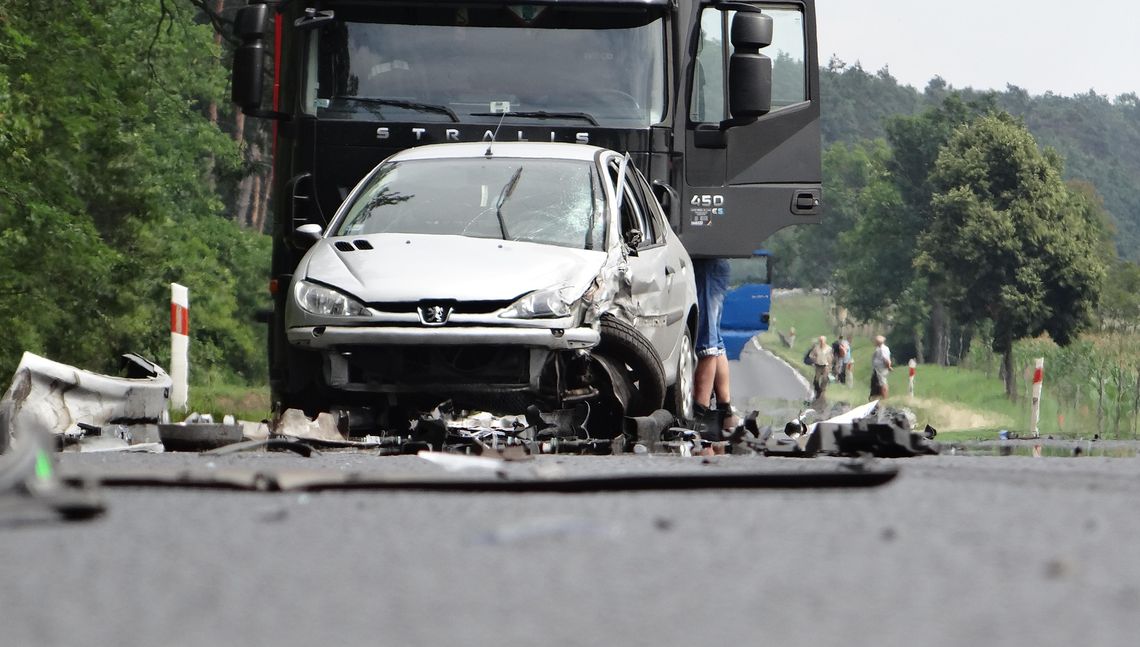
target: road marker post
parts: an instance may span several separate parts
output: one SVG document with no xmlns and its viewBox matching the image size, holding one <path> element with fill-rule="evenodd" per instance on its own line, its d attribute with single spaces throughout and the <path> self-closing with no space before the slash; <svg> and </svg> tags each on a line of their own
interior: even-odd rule
<svg viewBox="0 0 1140 647">
<path fill-rule="evenodd" d="M 1032 395 L 1032 411 L 1031 415 L 1032 421 L 1032 432 L 1034 438 L 1040 438 L 1039 428 L 1040 406 L 1042 391 L 1044 358 L 1036 358 L 1033 376 Z"/>
<path fill-rule="evenodd" d="M 170 373 L 172 380 L 171 409 L 185 412 L 188 408 L 188 371 L 189 315 L 188 288 L 176 283 L 171 283 L 171 354 Z"/>
<path fill-rule="evenodd" d="M 908 394 L 910 397 L 914 397 L 914 385 L 916 373 L 916 368 L 917 364 L 915 359 L 910 359 L 908 362 Z"/>
</svg>

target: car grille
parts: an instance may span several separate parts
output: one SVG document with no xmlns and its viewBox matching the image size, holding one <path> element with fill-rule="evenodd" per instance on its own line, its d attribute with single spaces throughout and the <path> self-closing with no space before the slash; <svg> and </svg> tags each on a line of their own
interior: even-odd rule
<svg viewBox="0 0 1140 647">
<path fill-rule="evenodd" d="M 513 346 L 474 345 L 470 346 L 367 346 L 344 348 L 344 355 L 349 365 L 349 378 L 351 382 L 409 386 L 454 384 L 459 385 L 483 384 L 524 385 L 529 384 L 529 348 Z"/>
<path fill-rule="evenodd" d="M 451 308 L 451 315 L 462 314 L 490 314 L 510 306 L 515 300 L 458 301 L 450 300 L 387 302 L 379 302 L 367 303 L 368 307 L 379 312 L 394 313 L 417 313 L 419 307 L 429 305 L 433 306 L 440 305 Z"/>
</svg>

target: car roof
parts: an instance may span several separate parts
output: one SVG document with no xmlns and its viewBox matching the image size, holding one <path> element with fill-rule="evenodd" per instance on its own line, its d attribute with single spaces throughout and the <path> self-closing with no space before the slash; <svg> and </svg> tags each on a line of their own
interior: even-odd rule
<svg viewBox="0 0 1140 647">
<path fill-rule="evenodd" d="M 593 161 L 597 155 L 606 150 L 599 147 L 582 144 L 537 142 L 490 142 L 491 157 L 529 158 L 538 159 L 559 159 Z M 391 156 L 388 161 L 443 159 L 486 158 L 489 142 L 470 142 L 468 143 L 450 143 L 425 145 L 404 150 Z"/>
</svg>

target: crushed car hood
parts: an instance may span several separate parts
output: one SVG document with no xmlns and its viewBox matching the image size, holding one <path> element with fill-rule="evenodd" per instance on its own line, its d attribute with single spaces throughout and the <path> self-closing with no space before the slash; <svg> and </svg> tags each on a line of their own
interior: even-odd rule
<svg viewBox="0 0 1140 647">
<path fill-rule="evenodd" d="M 306 278 L 340 289 L 365 302 L 401 302 L 427 299 L 500 300 L 513 299 L 534 290 L 564 285 L 585 288 L 598 273 L 606 259 L 606 252 L 565 248 L 549 245 L 445 235 L 375 234 L 374 235 L 323 239 L 307 254 L 302 271 Z M 354 245 L 351 251 L 338 250 L 337 243 Z M 372 249 L 361 249 L 358 241 L 366 241 Z"/>
</svg>

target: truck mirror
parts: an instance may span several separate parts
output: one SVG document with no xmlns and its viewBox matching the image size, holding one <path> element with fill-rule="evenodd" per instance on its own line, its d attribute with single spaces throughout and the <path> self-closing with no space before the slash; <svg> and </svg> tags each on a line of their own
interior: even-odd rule
<svg viewBox="0 0 1140 647">
<path fill-rule="evenodd" d="M 311 246 L 320 240 L 323 231 L 320 225 L 310 223 L 297 227 L 293 234 L 294 242 L 300 249 L 305 249 Z"/>
<path fill-rule="evenodd" d="M 739 12 L 735 14 L 731 25 L 730 42 L 735 49 L 743 49 L 754 51 L 765 48 L 771 45 L 773 39 L 774 21 L 772 17 L 755 11 Z"/>
<path fill-rule="evenodd" d="M 232 72 L 232 101 L 242 108 L 243 112 L 254 113 L 259 111 L 263 96 L 265 47 L 264 39 L 269 8 L 267 4 L 252 4 L 240 9 L 235 16 L 235 32 L 243 43 L 236 48 Z"/>
<path fill-rule="evenodd" d="M 774 22 L 771 17 L 757 12 L 736 12 L 731 27 L 731 41 L 733 49 L 729 64 L 729 111 L 734 119 L 755 118 L 767 114 L 771 109 L 772 79 L 772 60 L 758 51 L 770 45 L 772 40 Z"/>
</svg>

